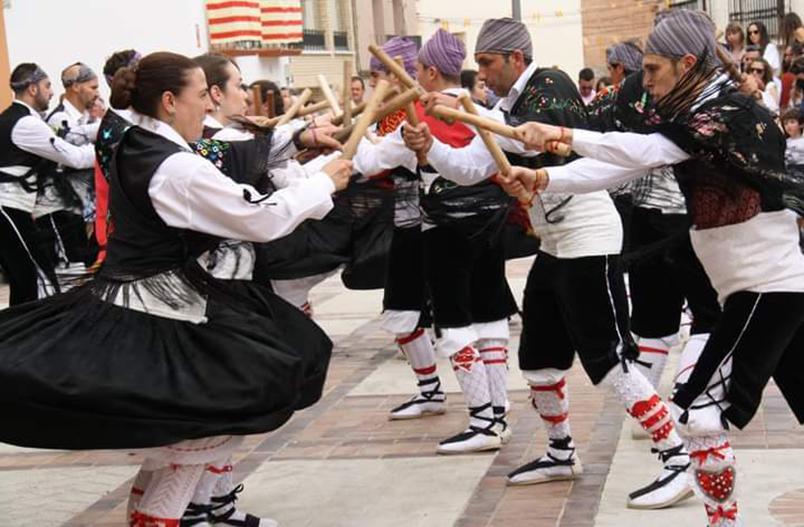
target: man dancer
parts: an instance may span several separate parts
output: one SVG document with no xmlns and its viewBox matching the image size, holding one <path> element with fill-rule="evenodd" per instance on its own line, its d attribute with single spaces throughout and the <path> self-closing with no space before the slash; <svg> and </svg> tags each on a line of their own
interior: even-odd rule
<svg viewBox="0 0 804 527">
<path fill-rule="evenodd" d="M 41 248 L 38 230 L 32 216 L 36 201 L 39 174 L 56 162 L 79 170 L 89 168 L 94 164 L 94 148 L 90 145 L 76 147 L 56 135 L 40 116 L 40 112 L 46 111 L 53 92 L 49 78 L 36 64 L 24 63 L 16 67 L 10 77 L 10 84 L 16 100 L 0 115 L 0 248 L 0 264 L 10 281 L 10 306 L 34 300 L 58 286 L 52 266 Z"/>
<path fill-rule="evenodd" d="M 520 366 L 531 388 L 533 406 L 539 413 L 548 432 L 549 444 L 546 455 L 513 471 L 508 477 L 509 484 L 518 485 L 575 478 L 581 471 L 570 430 L 565 376 L 572 364 L 576 350 L 592 383 L 610 386 L 634 418 L 650 433 L 665 467 L 657 480 L 629 496 L 628 505 L 634 508 L 662 508 L 691 496 L 685 475 L 690 460 L 670 418 L 668 408 L 645 377 L 627 361 L 637 354 L 628 329 L 627 303 L 620 265 L 621 223 L 607 192 L 601 191 L 583 196 L 561 195 L 536 199 L 531 209 L 531 220 L 543 244 L 528 278 L 523 301 L 523 330 L 519 348 Z M 586 111 L 572 80 L 563 72 L 539 68 L 532 60 L 532 44 L 526 26 L 509 18 L 486 21 L 478 37 L 475 57 L 490 87 L 503 98 L 497 106 L 499 119 L 514 123 L 533 121 L 573 127 L 586 127 Z M 465 185 L 491 177 L 498 169 L 482 141 L 476 140 L 463 149 L 454 149 L 432 138 L 426 126 L 405 129 L 405 138 L 413 149 L 422 148 L 441 175 Z M 556 156 L 522 157 L 527 151 L 520 142 L 500 142 L 514 163 L 535 166 L 562 163 Z"/>
<path fill-rule="evenodd" d="M 743 429 L 754 416 L 767 383 L 772 375 L 799 421 L 804 423 L 804 380 L 800 349 L 804 342 L 804 258 L 798 246 L 799 235 L 795 215 L 785 210 L 786 204 L 800 203 L 804 192 L 799 182 L 787 176 L 784 163 L 785 139 L 770 113 L 753 98 L 739 91 L 718 71 L 713 23 L 704 13 L 680 10 L 661 20 L 648 37 L 643 67 L 646 87 L 656 102 L 662 134 L 595 133 L 529 124 L 519 130 L 528 144 L 541 150 L 546 141 L 561 137 L 577 151 L 591 158 L 543 172 L 515 169 L 511 174 L 533 190 L 586 192 L 640 177 L 651 167 L 671 164 L 690 207 L 692 244 L 724 307 L 712 335 L 698 358 L 685 350 L 679 384 L 671 406 L 680 428 L 688 438 L 695 471 L 694 483 L 705 504 L 710 527 L 731 527 L 741 524 L 734 489 L 739 478 L 727 432 L 731 424 Z"/>
<path fill-rule="evenodd" d="M 409 401 L 393 409 L 390 414 L 389 419 L 413 419 L 444 413 L 445 394 L 442 389 L 437 370 L 432 342 L 425 328 L 427 306 L 422 261 L 421 216 L 418 204 L 418 180 L 415 163 L 407 167 L 401 163 L 389 163 L 390 159 L 383 160 L 389 170 L 370 168 L 363 157 L 363 165 L 355 158 L 355 168 L 358 173 L 371 174 L 373 178 L 388 178 L 392 185 L 395 198 L 394 225 L 384 291 L 382 328 L 395 335 L 398 346 L 409 362 L 417 377 L 420 392 Z M 417 50 L 414 41 L 404 37 L 393 37 L 381 49 L 391 57 L 401 57 L 406 71 L 411 77 L 416 75 Z M 400 82 L 376 57 L 370 59 L 370 85 L 373 89 L 380 80 L 386 80 L 398 88 L 405 88 Z M 408 116 L 404 108 L 378 122 L 376 132 L 380 138 L 393 134 Z M 366 154 L 359 152 L 358 159 Z"/>
<path fill-rule="evenodd" d="M 84 219 L 90 219 L 95 215 L 94 176 L 93 169 L 77 170 L 58 166 L 52 180 L 47 183 L 38 197 L 34 213 L 37 224 L 41 230 L 44 242 L 53 262 L 61 268 L 70 269 L 73 265 L 90 266 L 96 258 L 96 251 L 91 248 Z M 61 78 L 65 91 L 62 101 L 48 117 L 47 121 L 57 134 L 73 145 L 80 146 L 95 143 L 100 123 L 89 124 L 90 119 L 89 110 L 98 98 L 98 77 L 89 67 L 79 62 L 66 68 L 62 73 Z"/>
<path fill-rule="evenodd" d="M 689 238 L 689 221 L 683 196 L 673 175 L 672 167 L 659 167 L 644 178 L 630 182 L 622 191 L 627 194 L 629 209 L 623 220 L 628 222 L 628 251 L 635 258 L 629 269 L 632 329 L 640 349 L 639 366 L 657 390 L 671 348 L 679 343 L 680 318 L 685 298 L 692 313 L 691 338 L 686 345 L 702 350 L 720 312 L 717 296 L 693 250 Z M 628 40 L 607 50 L 610 71 L 616 73 L 625 72 L 629 75 L 596 101 L 590 111 L 592 128 L 598 131 L 647 131 L 646 119 L 651 107 L 650 95 L 643 90 L 642 50 Z"/>
<path fill-rule="evenodd" d="M 511 436 L 506 422 L 508 317 L 516 312 L 516 305 L 505 278 L 505 251 L 501 227 L 505 221 L 510 200 L 498 185 L 487 181 L 473 187 L 459 187 L 441 177 L 428 166 L 419 166 L 423 191 L 421 204 L 424 213 L 422 233 L 425 275 L 432 297 L 434 321 L 438 331 L 437 348 L 441 355 L 449 358 L 463 392 L 470 415 L 469 427 L 463 432 L 440 442 L 437 451 L 442 454 L 456 454 L 496 449 Z M 417 80 L 425 90 L 442 92 L 453 98 L 463 92 L 460 87 L 460 74 L 465 55 L 464 43 L 441 28 L 422 48 L 418 55 Z M 401 165 L 414 173 L 418 164 L 416 155 L 404 145 L 400 127 L 376 145 L 364 140 L 355 160 L 355 169 L 366 175 Z M 418 117 L 428 123 L 438 138 L 458 148 L 467 145 L 476 134 L 461 123 L 449 126 L 424 114 L 418 107 Z M 408 404 L 418 404 L 416 398 Z M 430 368 L 435 372 L 434 361 Z"/>
</svg>

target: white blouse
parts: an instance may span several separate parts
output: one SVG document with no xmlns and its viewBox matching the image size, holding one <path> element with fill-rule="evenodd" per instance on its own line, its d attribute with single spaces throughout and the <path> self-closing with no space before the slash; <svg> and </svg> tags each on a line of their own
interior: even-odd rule
<svg viewBox="0 0 804 527">
<path fill-rule="evenodd" d="M 277 191 L 261 203 L 249 203 L 244 196 L 245 191 L 255 200 L 261 197 L 259 192 L 249 185 L 238 184 L 221 173 L 212 163 L 191 151 L 188 144 L 172 127 L 161 121 L 133 113 L 133 123 L 180 145 L 183 151 L 171 155 L 159 167 L 150 182 L 148 192 L 157 213 L 170 226 L 214 235 L 222 238 L 261 242 L 267 242 L 287 235 L 308 218 L 322 219 L 333 207 L 331 196 L 335 189 L 333 182 L 325 173 L 319 173 L 302 183 Z"/>
</svg>

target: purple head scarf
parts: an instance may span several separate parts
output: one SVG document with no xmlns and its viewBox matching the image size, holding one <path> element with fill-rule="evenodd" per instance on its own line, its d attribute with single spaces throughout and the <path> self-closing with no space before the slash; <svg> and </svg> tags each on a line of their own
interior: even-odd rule
<svg viewBox="0 0 804 527">
<path fill-rule="evenodd" d="M 386 53 L 393 59 L 400 56 L 403 58 L 404 68 L 409 75 L 415 76 L 416 72 L 417 49 L 414 41 L 404 36 L 397 36 L 388 40 L 382 48 L 385 53 Z M 388 72 L 387 68 L 373 55 L 370 60 L 370 70 L 377 71 Z"/>
<path fill-rule="evenodd" d="M 418 59 L 423 65 L 435 67 L 439 72 L 450 75 L 457 75 L 461 72 L 464 60 L 466 56 L 466 51 L 464 43 L 458 38 L 442 28 L 439 28 L 437 32 L 433 35 L 421 49 L 418 55 Z"/>
</svg>

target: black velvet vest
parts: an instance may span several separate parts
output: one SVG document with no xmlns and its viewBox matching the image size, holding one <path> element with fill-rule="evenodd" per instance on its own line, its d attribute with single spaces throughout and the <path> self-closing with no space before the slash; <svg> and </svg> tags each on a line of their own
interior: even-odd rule
<svg viewBox="0 0 804 527">
<path fill-rule="evenodd" d="M 127 130 L 112 160 L 110 174 L 110 210 L 114 220 L 115 228 L 109 239 L 106 263 L 111 268 L 128 273 L 135 277 L 144 277 L 181 267 L 215 245 L 219 240 L 211 235 L 170 227 L 164 222 L 154 208 L 148 193 L 149 184 L 160 164 L 172 155 L 182 151 L 181 147 L 167 139 L 138 127 L 134 126 Z"/>
</svg>

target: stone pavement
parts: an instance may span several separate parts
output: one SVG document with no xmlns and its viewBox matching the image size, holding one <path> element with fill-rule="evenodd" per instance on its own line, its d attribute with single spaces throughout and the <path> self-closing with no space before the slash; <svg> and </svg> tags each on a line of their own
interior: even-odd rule
<svg viewBox="0 0 804 527">
<path fill-rule="evenodd" d="M 666 511 L 631 511 L 624 507 L 626 493 L 654 479 L 659 466 L 645 441 L 632 441 L 624 410 L 606 392 L 593 388 L 577 364 L 569 378 L 572 429 L 585 470 L 581 480 L 528 487 L 505 487 L 505 473 L 542 453 L 546 442 L 543 430 L 527 399 L 528 393 L 516 367 L 516 353 L 512 353 L 510 384 L 512 440 L 501 452 L 469 456 L 443 457 L 433 453 L 437 441 L 465 428 L 467 416 L 448 363 L 438 364 L 448 395 L 449 411 L 444 415 L 418 421 L 388 422 L 387 411 L 412 395 L 414 383 L 407 365 L 399 359 L 391 336 L 378 329 L 382 293 L 346 291 L 335 276 L 314 290 L 315 317 L 337 344 L 324 397 L 314 408 L 298 413 L 285 427 L 271 434 L 248 437 L 236 455 L 235 478 L 246 485 L 237 506 L 249 512 L 278 519 L 283 527 L 457 527 L 522 526 L 547 527 L 704 526 L 703 508 L 693 500 Z M 141 455 L 134 452 L 67 452 L 26 449 L 0 444 L 0 527 L 102 527 L 123 526 L 126 496 Z M 804 527 L 804 474 L 801 469 L 804 435 L 774 385 L 769 387 L 760 413 L 746 430 L 733 435 L 742 472 L 741 504 L 749 526 Z M 525 260 L 509 263 L 509 280 L 519 298 L 530 262 Z M 520 321 L 512 320 L 512 349 L 516 349 Z M 7 302 L 7 288 L 0 286 L 0 308 Z"/>
</svg>

